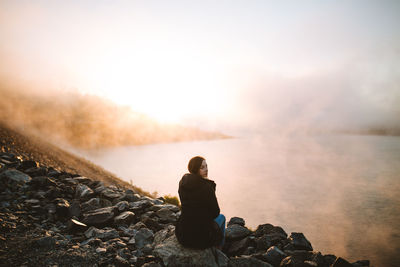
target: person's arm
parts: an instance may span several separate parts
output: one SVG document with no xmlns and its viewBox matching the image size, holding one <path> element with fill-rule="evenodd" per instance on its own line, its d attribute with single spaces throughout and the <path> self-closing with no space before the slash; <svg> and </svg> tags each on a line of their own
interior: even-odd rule
<svg viewBox="0 0 400 267">
<path fill-rule="evenodd" d="M 210 215 L 213 219 L 217 217 L 220 213 L 220 209 L 218 203 L 215 193 L 215 188 L 216 186 L 214 182 L 211 182 L 213 183 L 209 185 L 209 192 L 207 198 L 207 204 L 210 214 Z"/>
</svg>

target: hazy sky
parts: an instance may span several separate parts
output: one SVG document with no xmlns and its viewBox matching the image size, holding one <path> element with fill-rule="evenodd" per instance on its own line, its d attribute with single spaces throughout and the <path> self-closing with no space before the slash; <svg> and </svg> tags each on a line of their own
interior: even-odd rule
<svg viewBox="0 0 400 267">
<path fill-rule="evenodd" d="M 310 124 L 327 127 L 363 126 L 373 124 L 400 126 L 400 1 L 350 1 L 158 1 L 36 1 L 0 0 L 0 76 L 4 79 L 26 82 L 55 90 L 75 90 L 102 95 L 118 103 L 131 105 L 134 110 L 146 113 L 162 121 L 185 123 L 216 130 L 265 129 L 283 126 L 296 127 Z"/>
</svg>

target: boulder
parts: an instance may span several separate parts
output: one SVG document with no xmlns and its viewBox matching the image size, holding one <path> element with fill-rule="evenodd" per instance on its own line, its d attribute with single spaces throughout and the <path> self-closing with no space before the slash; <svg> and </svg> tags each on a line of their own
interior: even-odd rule
<svg viewBox="0 0 400 267">
<path fill-rule="evenodd" d="M 120 215 L 115 217 L 114 220 L 114 224 L 117 225 L 128 225 L 134 221 L 135 219 L 135 214 L 133 212 L 129 211 L 126 211 L 120 214 Z"/>
<path fill-rule="evenodd" d="M 160 219 L 161 222 L 175 222 L 177 221 L 177 217 L 175 213 L 170 209 L 166 207 L 164 207 L 160 209 L 156 212 L 156 214 Z"/>
<path fill-rule="evenodd" d="M 213 248 L 209 248 L 204 250 L 191 249 L 183 247 L 177 240 L 173 229 L 171 232 L 171 228 L 167 228 L 167 229 L 159 231 L 155 236 L 153 245 L 155 246 L 153 253 L 162 260 L 166 267 L 184 267 L 188 266 L 197 267 L 210 267 L 227 266 L 228 258 L 221 252 Z"/>
<path fill-rule="evenodd" d="M 229 267 L 273 267 L 272 265 L 266 262 L 264 262 L 260 260 L 250 256 L 239 256 L 241 257 L 230 258 L 229 261 Z"/>
<path fill-rule="evenodd" d="M 129 205 L 128 201 L 121 201 L 119 202 L 115 205 L 119 212 L 127 211 L 129 209 Z"/>
<path fill-rule="evenodd" d="M 257 249 L 260 250 L 265 250 L 271 247 L 272 246 L 276 245 L 280 242 L 286 240 L 286 236 L 281 233 L 277 233 L 271 232 L 273 233 L 266 234 L 260 237 L 256 238 Z"/>
<path fill-rule="evenodd" d="M 229 221 L 227 225 L 228 227 L 234 224 L 240 225 L 241 226 L 245 226 L 245 220 L 243 218 L 237 217 L 232 217 Z"/>
<path fill-rule="evenodd" d="M 89 211 L 101 208 L 100 199 L 101 198 L 91 198 L 91 199 L 87 201 L 82 203 L 81 206 L 81 207 L 83 211 Z"/>
<path fill-rule="evenodd" d="M 76 187 L 75 197 L 82 199 L 84 198 L 88 198 L 94 194 L 93 190 L 89 187 L 86 185 L 82 184 L 78 184 Z"/>
<path fill-rule="evenodd" d="M 334 263 L 333 263 L 331 267 L 354 267 L 353 265 L 344 259 L 340 257 L 338 257 Z"/>
<path fill-rule="evenodd" d="M 83 223 L 84 223 L 88 225 L 101 226 L 106 224 L 112 220 L 114 216 L 114 214 L 113 207 L 105 207 L 107 208 L 102 208 L 91 211 L 87 213 L 83 214 Z"/>
<path fill-rule="evenodd" d="M 154 237 L 153 231 L 147 228 L 141 228 L 136 232 L 134 237 L 135 239 L 135 243 L 137 248 L 140 249 L 144 247 L 145 245 L 153 243 Z"/>
<path fill-rule="evenodd" d="M 20 171 L 12 169 L 11 169 L 3 171 L 0 175 L 0 180 L 5 179 L 7 179 L 15 182 L 20 184 L 24 184 L 31 181 L 32 178 L 28 175 Z"/>
<path fill-rule="evenodd" d="M 313 249 L 311 244 L 306 238 L 303 233 L 300 233 L 292 232 L 290 237 L 289 238 L 290 242 L 293 246 L 295 249 L 300 250 L 312 251 Z"/>
<path fill-rule="evenodd" d="M 146 208 L 152 206 L 152 202 L 149 200 L 145 199 L 143 200 L 139 200 L 135 202 L 131 202 L 129 203 L 130 207 L 130 211 L 131 210 L 134 212 L 140 212 L 144 210 Z"/>
<path fill-rule="evenodd" d="M 278 226 L 274 226 L 271 224 L 263 224 L 258 226 L 254 234 L 256 237 L 260 237 L 264 235 L 273 233 L 277 233 L 281 234 L 285 238 L 287 238 L 287 234 L 282 228 Z"/>
<path fill-rule="evenodd" d="M 246 238 L 236 241 L 235 241 L 230 245 L 228 250 L 227 253 L 229 256 L 234 255 L 238 255 L 242 253 L 249 245 L 251 241 L 249 237 L 244 237 Z"/>
<path fill-rule="evenodd" d="M 241 239 L 251 234 L 251 231 L 248 229 L 242 226 L 235 224 L 232 225 L 226 228 L 225 235 L 226 240 L 229 241 L 233 241 Z"/>
<path fill-rule="evenodd" d="M 121 198 L 123 195 L 123 194 L 119 192 L 115 189 L 111 187 L 107 187 L 109 188 L 104 189 L 101 193 L 102 196 L 106 198 L 111 199 Z"/>
<path fill-rule="evenodd" d="M 368 260 L 359 260 L 357 261 L 353 263 L 352 262 L 353 267 L 369 267 L 370 265 L 370 261 Z"/>
<path fill-rule="evenodd" d="M 92 226 L 84 233 L 87 238 L 92 238 L 92 237 L 101 239 L 103 241 L 109 240 L 115 238 L 119 238 L 119 236 L 118 231 L 113 228 L 107 227 L 100 229 L 97 228 Z"/>
<path fill-rule="evenodd" d="M 274 266 L 274 267 L 278 267 L 283 259 L 287 256 L 286 254 L 277 247 L 275 246 L 273 246 L 269 248 L 265 254 L 263 254 L 263 259 Z"/>
</svg>

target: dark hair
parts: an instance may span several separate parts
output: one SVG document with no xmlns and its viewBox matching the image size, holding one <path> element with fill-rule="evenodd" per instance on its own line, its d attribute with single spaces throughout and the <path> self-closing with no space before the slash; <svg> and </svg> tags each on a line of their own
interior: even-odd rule
<svg viewBox="0 0 400 267">
<path fill-rule="evenodd" d="M 205 159 L 204 158 L 200 156 L 196 156 L 191 159 L 188 164 L 188 169 L 190 173 L 196 174 L 198 173 L 202 163 Z"/>
</svg>

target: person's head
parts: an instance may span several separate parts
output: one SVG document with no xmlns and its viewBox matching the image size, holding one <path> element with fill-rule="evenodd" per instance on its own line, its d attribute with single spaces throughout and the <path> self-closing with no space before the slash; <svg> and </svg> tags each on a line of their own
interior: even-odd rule
<svg viewBox="0 0 400 267">
<path fill-rule="evenodd" d="M 189 161 L 188 168 L 189 172 L 194 174 L 198 174 L 204 178 L 207 178 L 208 174 L 208 170 L 206 161 L 203 157 L 197 156 L 195 157 L 194 157 Z"/>
</svg>

